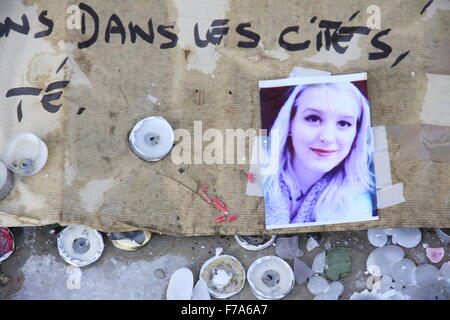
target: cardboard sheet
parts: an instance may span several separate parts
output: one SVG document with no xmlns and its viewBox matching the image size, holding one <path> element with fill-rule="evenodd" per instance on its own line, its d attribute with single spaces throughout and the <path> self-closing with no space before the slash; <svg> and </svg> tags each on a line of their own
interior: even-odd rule
<svg viewBox="0 0 450 320">
<path fill-rule="evenodd" d="M 109 1 L 20 1 L 6 0 L 0 2 L 0 148 L 14 131 L 32 131 L 48 144 L 49 161 L 42 171 L 31 177 L 16 177 L 15 186 L 9 197 L 0 202 L 0 226 L 43 225 L 53 223 L 87 225 L 102 231 L 116 232 L 143 229 L 185 236 L 221 234 L 256 234 L 269 233 L 264 228 L 264 199 L 245 195 L 252 144 L 246 142 L 246 155 L 235 160 L 234 164 L 219 163 L 207 164 L 201 161 L 213 139 L 195 139 L 194 121 L 201 121 L 202 134 L 213 128 L 225 136 L 226 129 L 260 129 L 258 80 L 278 79 L 286 76 L 294 66 L 326 70 L 336 74 L 367 72 L 373 126 L 420 125 L 427 85 L 427 73 L 441 74 L 450 73 L 448 58 L 450 15 L 446 0 L 436 0 L 423 11 L 428 1 L 384 1 L 378 5 L 379 11 L 366 10 L 374 1 L 363 0 L 353 1 L 287 1 L 262 0 L 256 3 L 229 0 Z M 450 163 L 427 160 L 403 161 L 394 156 L 400 148 L 388 135 L 393 185 L 402 183 L 405 202 L 380 210 L 379 221 L 289 229 L 282 233 L 348 230 L 395 227 L 450 227 Z M 158 162 L 148 163 L 137 158 L 129 148 L 128 133 L 140 119 L 155 115 L 166 117 L 174 129 L 184 129 L 192 134 L 192 155 L 186 157 L 192 163 L 174 164 L 170 156 Z M 221 213 L 197 195 L 201 185 L 209 185 L 208 195 L 219 198 L 239 219 L 218 224 L 214 220 Z M 22 87 L 42 89 L 38 95 L 6 95 L 9 90 Z M 61 81 L 70 81 L 64 88 L 53 90 L 49 85 Z M 52 95 L 62 91 L 60 98 Z"/>
</svg>

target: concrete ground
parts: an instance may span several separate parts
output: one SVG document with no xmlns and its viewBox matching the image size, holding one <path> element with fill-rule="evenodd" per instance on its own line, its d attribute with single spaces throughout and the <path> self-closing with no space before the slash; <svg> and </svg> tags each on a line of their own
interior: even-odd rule
<svg viewBox="0 0 450 320">
<path fill-rule="evenodd" d="M 224 248 L 223 254 L 228 254 L 240 259 L 246 271 L 254 260 L 262 256 L 275 254 L 275 246 L 256 252 L 249 251 L 239 246 L 233 236 L 215 236 L 186 238 L 155 234 L 145 247 L 135 252 L 127 252 L 114 247 L 109 239 L 104 235 L 105 249 L 102 256 L 96 263 L 82 268 L 80 289 L 69 289 L 67 283 L 71 268 L 59 256 L 56 244 L 56 234 L 61 228 L 57 225 L 41 227 L 11 228 L 15 238 L 16 249 L 12 256 L 0 264 L 0 270 L 10 278 L 6 285 L 0 285 L 0 299 L 11 299 L 15 300 L 32 299 L 165 299 L 165 294 L 171 274 L 178 268 L 187 267 L 193 272 L 195 283 L 198 278 L 200 268 L 204 261 L 213 256 L 217 247 Z M 322 233 L 323 239 L 320 247 L 308 252 L 305 248 L 307 236 L 299 234 L 299 246 L 306 254 L 299 258 L 311 266 L 314 256 L 323 250 L 328 243 L 332 246 L 343 246 L 352 248 L 352 273 L 341 280 L 345 289 L 340 299 L 348 299 L 353 292 L 363 291 L 366 287 L 368 275 L 365 274 L 367 256 L 376 248 L 367 241 L 367 230 L 356 232 L 344 232 Z M 405 249 L 406 257 L 412 259 L 416 264 L 431 263 L 426 256 L 424 247 L 444 247 L 432 229 L 422 229 L 422 242 L 414 249 Z M 305 285 L 296 284 L 293 290 L 285 299 L 308 300 L 314 298 Z M 246 282 L 244 289 L 229 300 L 256 299 Z M 447 245 L 444 259 L 434 266 L 440 268 L 443 262 L 449 261 L 449 249 Z M 287 261 L 292 267 L 294 261 Z"/>
</svg>

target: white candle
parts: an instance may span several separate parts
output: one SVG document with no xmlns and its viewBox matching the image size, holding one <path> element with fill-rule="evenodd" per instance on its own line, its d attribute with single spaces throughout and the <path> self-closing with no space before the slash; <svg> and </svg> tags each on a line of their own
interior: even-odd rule
<svg viewBox="0 0 450 320">
<path fill-rule="evenodd" d="M 248 270 L 247 277 L 252 291 L 258 299 L 280 299 L 284 297 L 293 289 L 295 282 L 294 274 L 290 266 L 285 261 L 278 257 L 274 256 L 266 256 L 258 259 L 252 263 Z"/>
<path fill-rule="evenodd" d="M 162 117 L 158 116 L 146 118 L 137 123 L 132 130 L 129 137 L 130 147 L 137 156 L 146 161 L 156 161 L 160 160 L 170 152 L 173 146 L 174 140 L 174 133 L 172 128 L 168 122 Z"/>
<path fill-rule="evenodd" d="M 65 228 L 58 236 L 57 241 L 58 249 L 61 257 L 70 264 L 80 267 L 88 265 L 96 261 L 102 254 L 104 247 L 103 239 L 99 232 L 89 227 L 77 225 L 73 225 Z"/>
<path fill-rule="evenodd" d="M 0 201 L 7 197 L 11 190 L 13 186 L 13 177 L 10 171 L 2 161 L 0 161 Z"/>
<path fill-rule="evenodd" d="M 35 174 L 41 170 L 45 166 L 48 156 L 48 150 L 46 145 L 43 141 L 33 134 L 29 132 L 18 132 L 9 138 L 6 143 L 4 148 L 2 157 L 5 164 L 11 171 L 21 176 L 30 176 Z"/>
</svg>

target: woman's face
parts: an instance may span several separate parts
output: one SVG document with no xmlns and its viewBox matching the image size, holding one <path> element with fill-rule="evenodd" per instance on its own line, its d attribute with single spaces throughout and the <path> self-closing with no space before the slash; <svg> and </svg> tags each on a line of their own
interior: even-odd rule
<svg viewBox="0 0 450 320">
<path fill-rule="evenodd" d="M 294 159 L 304 170 L 308 170 L 312 173 L 319 173 L 324 174 L 330 171 L 342 161 L 349 153 L 356 135 L 357 120 L 359 116 L 360 110 L 359 104 L 355 101 L 354 94 L 348 91 L 340 92 L 334 88 L 325 86 L 306 88 L 297 100 L 297 108 L 296 113 L 290 123 L 290 129 L 293 147 L 295 152 Z"/>
</svg>

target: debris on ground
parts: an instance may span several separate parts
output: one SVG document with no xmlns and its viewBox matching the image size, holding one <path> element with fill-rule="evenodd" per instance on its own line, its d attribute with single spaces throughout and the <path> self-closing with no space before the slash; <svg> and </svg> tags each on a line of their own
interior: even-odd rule
<svg viewBox="0 0 450 320">
<path fill-rule="evenodd" d="M 430 247 L 426 248 L 426 254 L 429 259 L 432 263 L 438 263 L 443 259 L 445 251 L 444 248 L 428 248 Z"/>
<path fill-rule="evenodd" d="M 0 271 L 0 285 L 2 286 L 6 286 L 9 282 L 12 279 L 4 273 Z"/>
<path fill-rule="evenodd" d="M 350 298 L 352 300 L 446 300 L 450 299 L 450 264 L 444 262 L 439 270 L 435 265 L 426 264 L 416 265 L 411 259 L 404 258 L 405 254 L 402 248 L 394 245 L 390 245 L 373 250 L 370 254 L 366 263 L 368 271 L 371 275 L 370 288 L 359 293 L 355 292 Z M 431 257 L 430 260 L 438 261 L 439 256 L 445 254 L 440 250 L 438 250 L 438 257 Z M 444 248 L 426 248 L 427 255 L 436 252 L 428 249 L 443 249 Z M 408 245 L 414 244 L 410 241 Z"/>
<path fill-rule="evenodd" d="M 319 273 L 319 274 L 324 272 L 326 261 L 326 252 L 324 251 L 322 251 L 314 257 L 313 263 L 311 268 L 313 273 Z"/>
<path fill-rule="evenodd" d="M 326 253 L 326 273 L 329 279 L 336 281 L 343 277 L 344 277 L 350 274 L 351 270 L 352 263 L 351 254 L 352 249 L 344 247 L 331 247 Z"/>
<path fill-rule="evenodd" d="M 313 275 L 313 274 L 312 270 L 308 267 L 308 265 L 299 259 L 295 258 L 297 259 L 294 259 L 294 273 L 297 284 L 302 284 L 307 281 L 308 278 Z"/>
<path fill-rule="evenodd" d="M 303 256 L 303 251 L 299 248 L 298 243 L 299 239 L 297 235 L 292 237 L 278 237 L 275 248 L 276 255 L 283 259 L 294 259 Z"/>
<path fill-rule="evenodd" d="M 306 245 L 306 250 L 309 252 L 318 247 L 319 247 L 322 240 L 322 235 L 321 237 L 320 233 L 311 233 L 307 235 L 307 239 L 308 238 Z"/>
</svg>

